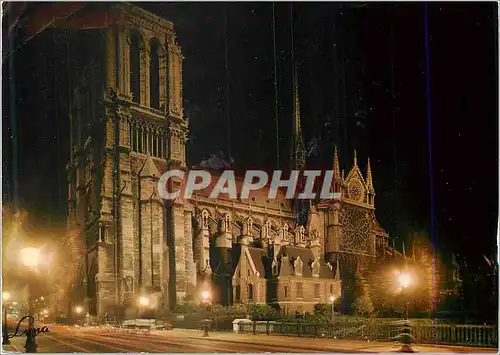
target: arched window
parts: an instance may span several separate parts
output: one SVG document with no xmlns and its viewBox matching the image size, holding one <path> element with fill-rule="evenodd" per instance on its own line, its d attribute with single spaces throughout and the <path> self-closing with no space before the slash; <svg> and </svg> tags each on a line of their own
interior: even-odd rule
<svg viewBox="0 0 500 355">
<path fill-rule="evenodd" d="M 143 131 L 142 127 L 139 127 L 137 130 L 137 152 L 142 153 L 143 135 Z"/>
<path fill-rule="evenodd" d="M 274 259 L 272 265 L 272 273 L 273 277 L 274 275 L 278 275 L 278 264 L 276 259 Z"/>
<path fill-rule="evenodd" d="M 235 299 L 236 301 L 240 301 L 241 297 L 241 289 L 240 285 L 236 285 L 235 290 Z"/>
<path fill-rule="evenodd" d="M 169 61 L 168 50 L 166 47 L 165 52 L 165 74 L 164 78 L 165 82 L 165 97 L 163 98 L 165 103 L 166 108 L 168 108 L 170 92 L 169 89 L 170 88 L 169 81 L 169 76 L 170 78 L 169 71 Z"/>
<path fill-rule="evenodd" d="M 248 284 L 248 300 L 253 300 L 253 284 Z"/>
<path fill-rule="evenodd" d="M 156 132 L 153 132 L 153 154 L 156 158 L 158 155 L 158 135 L 157 137 Z"/>
<path fill-rule="evenodd" d="M 159 109 L 160 107 L 160 98 L 159 75 L 159 69 L 160 71 L 159 62 L 159 50 L 160 48 L 158 39 L 155 38 L 150 41 L 150 105 L 152 108 Z"/>
<path fill-rule="evenodd" d="M 138 150 L 137 143 L 137 125 L 132 123 L 130 127 L 131 137 L 131 148 L 133 151 L 137 151 Z"/>
<path fill-rule="evenodd" d="M 132 31 L 130 37 L 130 87 L 131 93 L 133 97 L 133 101 L 140 104 L 140 46 L 141 42 L 139 33 L 136 31 Z"/>
</svg>

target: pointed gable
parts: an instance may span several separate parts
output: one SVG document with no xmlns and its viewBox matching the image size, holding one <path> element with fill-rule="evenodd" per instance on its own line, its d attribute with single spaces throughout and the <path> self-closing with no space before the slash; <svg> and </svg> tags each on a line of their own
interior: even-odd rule
<svg viewBox="0 0 500 355">
<path fill-rule="evenodd" d="M 266 276 L 266 269 L 264 264 L 266 257 L 266 252 L 264 249 L 251 247 L 246 247 L 245 250 L 246 256 L 247 254 L 248 261 L 254 273 L 255 273 L 262 278 Z"/>
<path fill-rule="evenodd" d="M 292 267 L 290 263 L 290 258 L 286 254 L 281 257 L 281 264 L 279 270 L 279 276 L 285 276 L 292 275 Z"/>
<path fill-rule="evenodd" d="M 142 168 L 141 167 L 140 176 L 142 178 L 148 177 L 155 178 L 159 178 L 160 174 L 158 169 L 154 161 L 151 157 L 148 157 L 145 162 Z"/>
</svg>

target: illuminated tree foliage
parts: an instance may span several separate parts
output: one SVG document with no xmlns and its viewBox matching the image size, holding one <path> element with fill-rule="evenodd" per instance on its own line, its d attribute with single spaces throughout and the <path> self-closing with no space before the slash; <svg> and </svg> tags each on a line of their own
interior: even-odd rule
<svg viewBox="0 0 500 355">
<path fill-rule="evenodd" d="M 406 256 L 400 255 L 382 264 L 375 262 L 365 267 L 360 283 L 362 288 L 361 299 L 355 304 L 369 311 L 369 301 L 373 304 L 374 312 L 381 316 L 393 316 L 404 317 L 407 309 L 410 316 L 430 316 L 435 309 L 437 292 L 436 287 L 439 283 L 441 266 L 437 258 L 434 258 L 431 246 L 424 239 L 415 240 L 413 247 L 406 251 Z M 407 287 L 402 286 L 400 279 L 402 273 L 406 273 L 411 281 Z"/>
<path fill-rule="evenodd" d="M 17 267 L 14 252 L 16 250 L 22 245 L 23 231 L 23 225 L 27 219 L 27 211 L 15 209 L 8 205 L 2 205 L 2 266 L 3 282 L 7 284 L 9 283 L 7 280 L 10 276 L 11 280 L 17 278 Z"/>
</svg>

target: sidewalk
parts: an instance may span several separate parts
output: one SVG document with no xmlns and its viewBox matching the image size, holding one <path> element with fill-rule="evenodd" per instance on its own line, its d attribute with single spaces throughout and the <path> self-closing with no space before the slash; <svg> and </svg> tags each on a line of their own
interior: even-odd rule
<svg viewBox="0 0 500 355">
<path fill-rule="evenodd" d="M 331 352 L 353 351 L 366 352 L 398 352 L 402 346 L 396 342 L 390 342 L 336 339 L 326 338 L 311 338 L 292 336 L 283 336 L 256 334 L 258 335 L 215 332 L 209 332 L 209 337 L 203 338 L 212 341 L 219 341 L 248 344 L 263 344 L 278 347 L 290 347 L 298 349 Z M 411 347 L 417 352 L 448 353 L 482 353 L 486 352 L 491 353 L 497 353 L 498 350 L 493 348 L 482 348 L 461 346 L 424 344 L 416 344 Z M 172 337 L 199 339 L 202 335 L 202 330 L 197 334 L 191 330 L 183 330 L 177 329 L 159 333 L 155 331 L 152 333 L 159 334 L 163 334 L 167 336 Z"/>
<path fill-rule="evenodd" d="M 21 344 L 18 342 L 16 342 L 16 343 L 11 340 L 11 344 L 9 345 L 2 345 L 2 353 L 20 353 L 25 352 L 24 344 L 25 343 Z"/>
</svg>

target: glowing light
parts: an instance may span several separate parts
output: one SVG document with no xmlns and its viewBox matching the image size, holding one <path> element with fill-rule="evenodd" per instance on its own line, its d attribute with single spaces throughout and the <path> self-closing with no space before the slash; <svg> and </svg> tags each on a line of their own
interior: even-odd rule
<svg viewBox="0 0 500 355">
<path fill-rule="evenodd" d="M 43 312 L 44 315 L 47 315 L 48 314 L 48 310 L 46 309 L 44 309 Z"/>
<path fill-rule="evenodd" d="M 331 295 L 333 296 L 329 296 L 331 297 L 329 298 L 332 303 L 335 302 L 335 296 Z"/>
<path fill-rule="evenodd" d="M 142 296 L 139 299 L 139 304 L 142 306 L 148 306 L 150 301 L 149 302 L 149 298 Z"/>
<path fill-rule="evenodd" d="M 75 307 L 75 310 L 77 314 L 81 314 L 83 310 L 83 307 L 79 306 Z"/>
<path fill-rule="evenodd" d="M 44 297 L 42 296 L 40 298 L 42 302 L 44 299 Z"/>
<path fill-rule="evenodd" d="M 10 297 L 10 293 L 8 292 L 3 292 L 2 294 L 2 298 L 4 301 L 8 301 Z"/>
<path fill-rule="evenodd" d="M 404 272 L 398 275 L 398 281 L 402 288 L 404 289 L 410 286 L 412 282 L 412 279 L 410 274 L 406 272 Z"/>
<path fill-rule="evenodd" d="M 40 250 L 36 248 L 30 248 L 25 248 L 21 250 L 21 257 L 24 264 L 28 267 L 35 267 L 39 265 L 40 259 Z"/>
<path fill-rule="evenodd" d="M 203 291 L 202 294 L 202 298 L 205 302 L 206 301 L 210 298 L 210 292 L 208 291 Z"/>
</svg>

